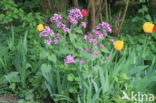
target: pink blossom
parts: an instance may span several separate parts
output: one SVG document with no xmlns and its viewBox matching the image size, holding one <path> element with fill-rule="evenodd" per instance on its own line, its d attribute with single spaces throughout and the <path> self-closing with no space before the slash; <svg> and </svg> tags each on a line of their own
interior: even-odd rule
<svg viewBox="0 0 156 103">
<path fill-rule="evenodd" d="M 64 32 L 68 32 L 67 33 L 71 32 L 71 29 L 67 28 L 65 28 L 64 30 L 63 28 Z"/>
<path fill-rule="evenodd" d="M 87 35 L 85 34 L 83 38 L 85 38 L 83 39 L 87 41 Z"/>
<path fill-rule="evenodd" d="M 55 34 L 56 36 L 60 36 L 60 34 L 58 33 Z"/>
<path fill-rule="evenodd" d="M 87 34 L 85 38 L 87 39 L 84 39 L 88 42 L 92 43 L 93 41 L 93 35 L 91 34 L 90 33 L 87 37 Z"/>
<path fill-rule="evenodd" d="M 115 40 L 114 42 L 114 39 L 110 39 L 110 42 L 114 44 Z"/>
<path fill-rule="evenodd" d="M 61 29 L 65 32 L 69 32 L 72 31 L 68 28 L 67 28 L 66 24 L 62 23 L 63 22 L 58 22 L 56 25 L 57 28 Z"/>
<path fill-rule="evenodd" d="M 67 19 L 68 22 L 75 24 L 79 23 L 78 22 L 76 19 L 71 16 L 68 16 Z"/>
<path fill-rule="evenodd" d="M 54 44 L 58 44 L 58 40 L 56 39 L 57 40 L 53 40 Z"/>
<path fill-rule="evenodd" d="M 93 39 L 92 41 L 94 46 L 96 46 L 98 41 L 99 40 Z"/>
<path fill-rule="evenodd" d="M 110 60 L 110 57 L 108 56 L 107 55 L 105 59 L 107 60 Z"/>
<path fill-rule="evenodd" d="M 100 29 L 104 32 L 110 32 L 111 34 L 112 30 L 110 26 L 111 25 L 106 22 L 102 22 L 100 23 L 96 26 L 97 31 L 99 29 Z"/>
<path fill-rule="evenodd" d="M 58 14 L 55 13 L 50 19 L 51 22 L 59 22 L 62 18 L 62 16 Z"/>
<path fill-rule="evenodd" d="M 51 44 L 52 40 L 53 39 L 49 37 L 49 38 L 44 41 L 44 43 L 48 44 L 49 46 Z"/>
<path fill-rule="evenodd" d="M 66 65 L 71 63 L 75 63 L 75 62 L 74 58 L 70 55 L 66 56 L 66 58 L 64 60 L 64 64 Z"/>
<path fill-rule="evenodd" d="M 88 51 L 87 52 L 92 50 L 88 49 L 90 48 L 84 48 L 84 51 Z"/>
<path fill-rule="evenodd" d="M 81 59 L 79 60 L 80 64 L 86 63 L 85 62 L 85 60 Z"/>
<path fill-rule="evenodd" d="M 102 44 L 100 44 L 100 48 L 102 48 L 102 49 L 106 47 Z"/>
<path fill-rule="evenodd" d="M 103 37 L 103 34 L 99 31 L 95 29 L 91 32 L 94 34 L 100 39 Z"/>
<path fill-rule="evenodd" d="M 92 56 L 97 56 L 98 55 L 97 51 L 93 51 L 92 54 Z"/>
<path fill-rule="evenodd" d="M 73 8 L 75 9 L 71 9 L 69 12 L 68 17 L 70 16 L 76 19 L 82 19 L 83 17 L 82 13 L 81 15 L 81 10 L 77 8 Z"/>
<path fill-rule="evenodd" d="M 85 29 L 86 27 L 86 22 L 81 22 L 81 26 Z"/>
<path fill-rule="evenodd" d="M 45 26 L 44 30 L 41 32 L 40 33 L 40 37 L 46 37 L 50 35 L 54 35 L 54 32 L 49 26 Z"/>
</svg>

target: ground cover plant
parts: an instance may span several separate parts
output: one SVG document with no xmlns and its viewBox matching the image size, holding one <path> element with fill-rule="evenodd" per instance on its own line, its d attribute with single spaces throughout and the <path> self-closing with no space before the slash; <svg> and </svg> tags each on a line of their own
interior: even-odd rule
<svg viewBox="0 0 156 103">
<path fill-rule="evenodd" d="M 0 0 L 0 28 L 0 91 L 0 103 L 79 103 L 155 103 L 156 67 L 156 26 L 155 17 L 152 10 L 149 6 L 152 1 L 146 1 L 142 0 L 138 2 L 137 0 L 131 1 L 128 0 L 119 2 L 104 0 L 78 0 L 65 1 L 67 2 L 63 4 L 60 0 L 48 0 L 49 6 L 45 0 L 38 1 L 34 0 L 24 1 L 26 0 Z M 131 11 L 137 14 L 135 16 L 131 15 Z M 113 6 L 110 9 L 109 5 Z"/>
</svg>

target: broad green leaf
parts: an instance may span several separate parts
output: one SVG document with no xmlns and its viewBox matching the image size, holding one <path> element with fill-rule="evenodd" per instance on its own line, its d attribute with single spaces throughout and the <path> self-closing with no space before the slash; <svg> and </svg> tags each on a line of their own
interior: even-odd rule
<svg viewBox="0 0 156 103">
<path fill-rule="evenodd" d="M 51 62 L 56 63 L 57 59 L 56 55 L 52 54 L 53 55 L 48 56 L 48 60 L 53 61 Z"/>
<path fill-rule="evenodd" d="M 40 59 L 46 59 L 48 56 L 49 55 L 47 51 L 43 50 L 42 50 L 40 54 Z"/>
<path fill-rule="evenodd" d="M 5 75 L 5 79 L 9 82 L 20 82 L 19 73 L 17 72 L 12 72 L 7 75 Z"/>
<path fill-rule="evenodd" d="M 69 75 L 68 73 L 67 80 L 69 81 L 73 81 L 74 80 L 74 76 L 71 72 Z"/>
</svg>

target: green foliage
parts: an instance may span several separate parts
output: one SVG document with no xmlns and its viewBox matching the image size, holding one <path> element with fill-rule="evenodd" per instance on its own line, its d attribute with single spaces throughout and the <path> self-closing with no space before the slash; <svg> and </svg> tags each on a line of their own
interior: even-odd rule
<svg viewBox="0 0 156 103">
<path fill-rule="evenodd" d="M 0 27 L 4 30 L 8 30 L 11 26 L 12 24 L 17 26 L 17 28 L 15 28 L 16 31 L 22 33 L 26 31 L 24 30 L 28 30 L 29 31 L 31 35 L 28 36 L 31 37 L 32 37 L 32 34 L 36 33 L 36 30 L 35 29 L 37 24 L 42 22 L 42 18 L 40 13 L 38 12 L 33 13 L 29 12 L 31 13 L 27 13 L 22 9 L 20 7 L 19 9 L 17 4 L 15 4 L 13 0 L 2 0 L 0 3 L 1 8 L 0 9 L 1 13 L 2 12 L 0 15 L 0 24 L 4 25 L 6 26 L 2 26 Z"/>
<path fill-rule="evenodd" d="M 152 36 L 139 33 L 140 28 L 136 26 L 129 26 L 131 21 L 135 23 L 140 26 L 146 20 L 151 20 L 148 15 L 148 8 L 145 6 L 138 10 L 139 15 L 138 19 L 133 18 L 133 20 L 129 19 L 126 19 L 127 27 L 130 32 L 131 30 L 132 36 L 127 34 L 116 37 L 109 36 L 103 38 L 103 40 L 99 41 L 99 44 L 104 44 L 105 48 L 97 50 L 99 56 L 92 56 L 91 52 L 85 52 L 83 49 L 87 47 L 91 47 L 91 51 L 96 49 L 94 48 L 83 40 L 83 36 L 84 30 L 79 26 L 71 26 L 71 33 L 62 35 L 59 44 L 53 45 L 47 45 L 43 44 L 41 38 L 39 38 L 37 34 L 38 32 L 35 30 L 38 23 L 42 23 L 42 18 L 39 13 L 27 13 L 21 9 L 19 9 L 15 3 L 11 0 L 2 0 L 0 3 L 2 13 L 0 15 L 0 22 L 3 26 L 0 32 L 0 72 L 0 94 L 17 96 L 23 98 L 17 102 L 20 103 L 40 103 L 40 99 L 47 103 L 53 103 L 51 102 L 60 103 L 132 103 L 132 101 L 124 100 L 121 99 L 123 91 L 130 95 L 132 91 L 136 92 L 151 93 L 156 94 L 155 85 L 156 87 L 156 71 L 155 73 L 156 65 L 156 59 L 155 55 L 156 53 L 155 36 L 155 32 L 153 32 Z M 112 38 L 115 40 L 123 40 L 125 43 L 123 51 L 116 51 L 113 47 L 112 43 L 108 40 Z M 64 61 L 65 57 L 70 54 L 75 58 L 76 63 L 64 65 Z M 85 60 L 84 64 L 79 63 L 80 58 Z M 54 30 L 59 32 L 63 34 L 64 32 L 55 28 Z M 106 57 L 111 58 L 106 61 Z M 136 32 L 132 31 L 137 28 Z M 29 8 L 34 8 L 33 5 Z M 9 24 L 9 27 L 4 25 Z M 49 102 L 46 100 L 50 98 Z M 122 31 L 125 33 L 127 31 Z M 4 15 L 8 15 L 7 17 Z"/>
</svg>

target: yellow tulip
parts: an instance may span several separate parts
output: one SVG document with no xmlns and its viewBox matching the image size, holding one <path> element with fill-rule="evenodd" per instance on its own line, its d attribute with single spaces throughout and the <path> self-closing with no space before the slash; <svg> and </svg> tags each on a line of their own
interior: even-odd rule
<svg viewBox="0 0 156 103">
<path fill-rule="evenodd" d="M 37 24 L 37 30 L 39 31 L 43 31 L 44 27 L 43 24 L 39 24 L 38 26 Z"/>
<path fill-rule="evenodd" d="M 154 25 L 154 24 L 150 22 L 146 22 L 143 24 L 143 28 L 144 32 L 149 34 L 152 33 Z"/>
<path fill-rule="evenodd" d="M 114 47 L 115 49 L 120 51 L 121 50 L 122 50 L 124 45 L 124 41 L 120 40 L 118 40 L 114 42 Z"/>
</svg>

